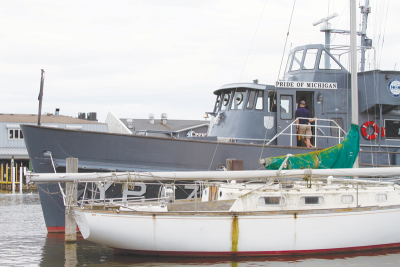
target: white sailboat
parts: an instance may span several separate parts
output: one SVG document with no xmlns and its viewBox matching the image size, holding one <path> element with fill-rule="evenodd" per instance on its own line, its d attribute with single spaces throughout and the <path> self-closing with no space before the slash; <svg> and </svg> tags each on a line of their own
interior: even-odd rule
<svg viewBox="0 0 400 267">
<path fill-rule="evenodd" d="M 71 207 L 82 235 L 87 240 L 131 253 L 140 254 L 172 256 L 246 256 L 323 253 L 373 249 L 400 246 L 400 230 L 397 226 L 400 216 L 400 186 L 395 183 L 396 178 L 388 181 L 353 179 L 348 177 L 395 177 L 400 175 L 400 168 L 328 169 L 317 169 L 281 170 L 275 171 L 196 172 L 118 173 L 40 174 L 26 173 L 32 182 L 126 182 L 134 187 L 137 182 L 170 182 L 164 185 L 161 198 L 147 200 L 140 198 L 123 198 L 118 201 L 110 199 L 88 199 L 80 201 L 80 206 Z M 191 200 L 174 201 L 174 189 L 180 181 L 195 181 L 195 186 L 203 187 L 200 199 Z M 353 16 L 351 30 L 353 74 L 357 73 L 356 63 L 355 30 L 355 15 Z M 352 110 L 358 110 L 357 95 L 353 95 Z M 352 92 L 357 92 L 356 75 L 353 75 Z M 253 183 L 236 183 L 236 180 L 249 180 L 259 180 Z M 352 121 L 358 123 L 357 112 L 352 112 Z M 352 14 L 355 14 L 355 1 L 351 1 Z M 204 182 L 213 182 L 206 186 Z M 227 179 L 231 182 L 220 182 Z"/>
</svg>

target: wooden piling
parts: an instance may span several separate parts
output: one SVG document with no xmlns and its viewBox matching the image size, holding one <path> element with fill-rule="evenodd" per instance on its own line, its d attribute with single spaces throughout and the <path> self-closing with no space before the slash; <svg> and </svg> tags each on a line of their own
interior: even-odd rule
<svg viewBox="0 0 400 267">
<path fill-rule="evenodd" d="M 66 197 L 65 202 L 66 200 L 65 215 L 65 243 L 76 243 L 76 233 L 77 227 L 74 216 L 68 206 L 77 206 L 77 183 L 67 182 L 66 185 L 66 191 L 65 193 Z M 66 173 L 78 173 L 78 158 L 66 158 Z"/>
<path fill-rule="evenodd" d="M 3 189 L 4 179 L 4 167 L 2 162 L 0 168 L 1 179 L 0 183 L 1 185 L 1 189 Z"/>
</svg>

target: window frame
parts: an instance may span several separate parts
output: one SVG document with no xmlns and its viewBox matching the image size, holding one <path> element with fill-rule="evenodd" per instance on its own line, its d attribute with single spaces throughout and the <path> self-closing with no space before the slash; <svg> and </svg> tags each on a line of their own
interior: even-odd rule
<svg viewBox="0 0 400 267">
<path fill-rule="evenodd" d="M 299 204 L 302 206 L 320 206 L 324 204 L 325 203 L 325 199 L 323 195 L 301 195 L 299 198 Z M 309 197 L 315 197 L 322 198 L 322 202 L 317 204 L 302 204 L 302 201 L 301 200 L 304 196 L 304 198 Z"/>
<path fill-rule="evenodd" d="M 288 113 L 284 113 L 280 112 L 280 116 L 279 116 L 281 120 L 292 120 L 293 118 L 293 95 L 287 95 L 281 94 L 279 100 L 279 105 L 280 103 L 279 108 L 277 105 L 277 110 L 281 108 L 281 105 L 282 97 L 290 97 L 291 101 L 290 99 L 289 107 L 289 111 Z M 282 118 L 282 114 L 290 114 L 290 118 Z"/>
<path fill-rule="evenodd" d="M 335 71 L 339 71 L 343 70 L 343 68 L 340 63 L 338 63 L 334 57 L 324 49 L 322 49 L 320 55 L 318 65 L 318 69 L 323 71 L 330 70 Z M 321 60 L 323 56 L 323 54 L 324 52 L 328 54 L 331 60 L 333 60 L 339 67 L 339 69 L 335 69 L 331 68 L 328 69 L 324 68 L 320 68 L 321 64 Z"/>
<path fill-rule="evenodd" d="M 279 206 L 286 205 L 286 200 L 285 196 L 269 195 L 263 195 L 258 197 L 260 198 L 259 199 L 257 203 L 258 206 L 265 206 L 269 207 L 270 206 Z M 265 197 L 270 197 L 279 198 L 279 203 L 277 204 L 265 204 L 265 200 L 264 199 L 264 204 L 261 204 L 260 201 L 262 198 L 267 198 Z M 282 198 L 283 202 L 283 204 L 280 203 Z"/>
<path fill-rule="evenodd" d="M 258 92 L 255 98 L 254 109 L 255 110 L 259 111 L 263 111 L 264 109 L 264 91 L 262 90 L 258 90 Z M 259 98 L 261 98 L 261 102 L 262 106 L 261 109 L 257 109 L 257 105 Z M 261 94 L 261 97 L 258 96 Z"/>
<path fill-rule="evenodd" d="M 8 131 L 8 140 L 24 140 L 24 139 L 21 129 L 13 128 L 9 128 Z M 16 135 L 15 134 L 16 130 L 18 133 L 18 138 L 15 138 Z M 10 134 L 12 130 L 13 134 L 13 136 L 11 139 Z M 22 139 L 21 137 L 22 135 Z"/>
</svg>

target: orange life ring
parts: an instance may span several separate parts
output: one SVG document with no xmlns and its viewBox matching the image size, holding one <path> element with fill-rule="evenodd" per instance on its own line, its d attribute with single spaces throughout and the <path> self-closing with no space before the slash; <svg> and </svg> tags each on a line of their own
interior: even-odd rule
<svg viewBox="0 0 400 267">
<path fill-rule="evenodd" d="M 368 140 L 374 140 L 377 136 L 378 138 L 379 133 L 379 129 L 378 125 L 374 122 L 373 121 L 369 121 L 363 124 L 361 129 L 363 137 Z M 371 126 L 374 128 L 374 133 L 372 135 L 368 135 L 367 130 L 367 129 L 370 125 Z"/>
</svg>

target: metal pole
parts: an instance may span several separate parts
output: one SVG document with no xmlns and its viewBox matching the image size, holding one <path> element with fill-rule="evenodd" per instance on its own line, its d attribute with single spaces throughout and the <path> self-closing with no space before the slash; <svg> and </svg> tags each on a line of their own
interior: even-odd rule
<svg viewBox="0 0 400 267">
<path fill-rule="evenodd" d="M 15 178 L 16 180 L 15 173 L 15 169 L 17 168 L 13 167 L 12 168 L 12 193 L 15 193 Z"/>
<path fill-rule="evenodd" d="M 45 73 L 44 69 L 41 69 L 41 75 L 40 90 L 38 99 L 39 101 L 38 119 L 38 124 L 40 127 L 41 123 L 41 115 L 42 105 L 43 93 L 44 81 Z"/>
<path fill-rule="evenodd" d="M 358 105 L 358 92 L 357 69 L 357 42 L 356 37 L 357 39 L 357 33 L 356 29 L 357 25 L 356 20 L 356 0 L 350 0 L 350 39 L 351 61 L 351 96 L 352 112 L 352 116 L 351 123 L 358 125 L 358 114 L 359 110 Z M 358 156 L 352 168 L 359 168 Z"/>
<path fill-rule="evenodd" d="M 22 195 L 23 180 L 23 168 L 21 165 L 20 170 L 20 176 L 19 183 L 20 181 L 19 188 L 20 192 Z"/>
<path fill-rule="evenodd" d="M 12 188 L 12 192 L 15 193 L 15 175 L 14 160 L 14 155 L 11 160 L 11 178 Z"/>
</svg>

